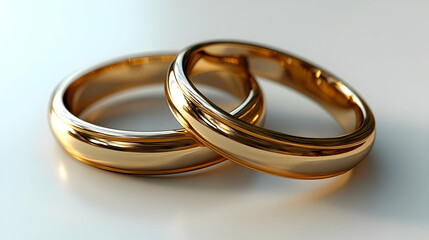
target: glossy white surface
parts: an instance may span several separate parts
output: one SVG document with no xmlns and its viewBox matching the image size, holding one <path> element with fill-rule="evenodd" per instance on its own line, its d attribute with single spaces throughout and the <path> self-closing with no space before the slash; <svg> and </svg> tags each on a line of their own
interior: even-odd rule
<svg viewBox="0 0 429 240">
<path fill-rule="evenodd" d="M 117 238 L 170 239 L 315 239 L 429 239 L 429 234 L 429 164 L 427 151 L 429 127 L 427 67 L 429 63 L 429 3 L 424 1 L 259 1 L 98 1 L 0 1 L 0 127 L 0 239 L 113 239 Z M 50 94 L 62 78 L 76 70 L 104 60 L 136 52 L 178 50 L 190 44 L 205 40 L 226 38 L 263 43 L 292 52 L 312 61 L 341 77 L 358 91 L 373 109 L 377 122 L 377 139 L 370 157 L 352 172 L 336 178 L 312 181 L 286 179 L 255 172 L 228 162 L 202 171 L 171 177 L 151 177 L 131 176 L 103 171 L 76 161 L 65 153 L 55 141 L 48 127 L 47 111 Z M 339 127 L 316 106 L 289 92 L 264 83 L 268 97 L 267 127 L 310 136 L 339 134 Z M 153 116 L 147 119 L 155 129 L 157 122 L 172 127 L 175 122 L 166 109 L 151 111 L 171 120 L 159 122 Z M 118 120 L 124 124 L 137 124 L 146 116 L 138 114 L 129 119 Z"/>
</svg>

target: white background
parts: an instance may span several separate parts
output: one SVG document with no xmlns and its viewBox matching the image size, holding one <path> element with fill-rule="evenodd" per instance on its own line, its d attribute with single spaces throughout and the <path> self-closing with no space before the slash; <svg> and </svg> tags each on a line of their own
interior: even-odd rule
<svg viewBox="0 0 429 240">
<path fill-rule="evenodd" d="M 115 238 L 170 239 L 383 239 L 429 239 L 429 161 L 427 152 L 429 141 L 428 84 L 429 70 L 429 1 L 261 1 L 0 1 L 0 239 L 111 239 Z M 336 178 L 313 181 L 287 179 L 259 173 L 228 162 L 194 173 L 168 177 L 146 177 L 117 174 L 97 169 L 74 160 L 61 149 L 50 132 L 47 115 L 49 98 L 55 86 L 68 74 L 98 62 L 136 52 L 177 51 L 193 43 L 213 39 L 236 39 L 262 43 L 297 54 L 316 63 L 341 77 L 361 94 L 373 109 L 377 124 L 377 140 L 369 157 L 353 171 Z M 263 83 L 268 96 L 267 128 L 303 135 L 336 135 L 339 127 L 315 105 L 297 94 Z M 154 116 L 139 114 L 134 120 L 147 116 L 152 128 L 160 128 L 155 119 L 171 119 L 161 123 L 173 128 L 174 121 L 165 106 Z"/>
</svg>

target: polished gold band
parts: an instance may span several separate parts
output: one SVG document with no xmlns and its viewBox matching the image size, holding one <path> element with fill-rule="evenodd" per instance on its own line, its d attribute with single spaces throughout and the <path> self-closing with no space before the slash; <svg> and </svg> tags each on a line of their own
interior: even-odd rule
<svg viewBox="0 0 429 240">
<path fill-rule="evenodd" d="M 131 57 L 102 64 L 75 74 L 65 79 L 55 90 L 51 100 L 50 117 L 51 128 L 60 143 L 68 153 L 77 159 L 94 166 L 104 169 L 118 172 L 138 174 L 163 174 L 183 172 L 200 168 L 221 162 L 224 158 L 198 142 L 194 138 L 190 133 L 183 129 L 167 131 L 146 132 L 126 131 L 106 128 L 89 123 L 78 117 L 83 111 L 96 102 L 121 91 L 141 86 L 164 82 L 169 66 L 175 55 L 161 55 L 157 56 Z M 194 74 L 195 81 L 225 90 L 244 101 L 230 113 L 238 118 L 251 124 L 258 124 L 262 122 L 264 114 L 264 104 L 261 92 L 257 83 L 248 73 L 244 66 L 236 66 L 234 71 L 228 71 L 222 68 L 200 68 L 198 73 Z"/>
<path fill-rule="evenodd" d="M 209 42 L 193 46 L 178 54 L 171 67 L 166 85 L 166 93 L 169 105 L 179 122 L 199 140 L 207 146 L 224 156 L 236 162 L 256 170 L 285 177 L 308 179 L 331 177 L 345 172 L 351 169 L 367 155 L 373 144 L 375 137 L 375 122 L 373 114 L 365 102 L 347 85 L 331 74 L 305 61 L 286 53 L 261 46 L 237 42 Z M 231 115 L 212 103 L 199 92 L 189 77 L 195 70 L 204 67 L 208 69 L 226 65 L 232 63 L 239 65 L 246 65 L 252 75 L 272 80 L 301 92 L 317 102 L 333 115 L 345 131 L 345 135 L 328 138 L 312 138 L 293 136 L 265 129 L 245 122 Z M 223 67 L 229 71 L 234 68 Z"/>
</svg>

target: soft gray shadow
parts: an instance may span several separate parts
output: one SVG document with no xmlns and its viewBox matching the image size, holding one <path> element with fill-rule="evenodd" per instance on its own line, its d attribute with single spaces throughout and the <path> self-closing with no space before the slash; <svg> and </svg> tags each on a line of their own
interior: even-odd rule
<svg viewBox="0 0 429 240">
<path fill-rule="evenodd" d="M 415 126 L 392 122 L 384 121 L 378 121 L 377 130 L 377 138 L 373 149 L 368 158 L 356 167 L 348 180 L 339 190 L 315 199 L 315 201 L 321 201 L 334 206 L 339 207 L 382 218 L 401 220 L 405 220 L 429 222 L 429 207 L 427 207 L 429 200 L 429 192 L 428 188 L 429 180 L 429 174 L 427 174 L 429 167 L 428 155 L 427 154 L 429 130 L 428 126 Z"/>
</svg>

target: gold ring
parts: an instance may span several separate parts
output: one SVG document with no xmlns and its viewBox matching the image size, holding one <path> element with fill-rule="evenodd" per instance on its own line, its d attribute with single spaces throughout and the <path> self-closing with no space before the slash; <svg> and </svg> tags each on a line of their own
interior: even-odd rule
<svg viewBox="0 0 429 240">
<path fill-rule="evenodd" d="M 359 95 L 338 78 L 320 68 L 287 53 L 256 45 L 237 42 L 210 42 L 192 46 L 180 53 L 171 65 L 166 87 L 168 103 L 179 122 L 201 142 L 222 155 L 238 163 L 253 169 L 280 176 L 303 179 L 313 179 L 331 177 L 348 171 L 361 161 L 369 152 L 375 139 L 375 119 L 369 107 Z M 248 66 L 250 74 L 277 82 L 300 92 L 316 101 L 332 114 L 345 131 L 345 135 L 327 138 L 313 138 L 294 136 L 266 129 L 246 123 L 229 114 L 206 99 L 192 83 L 188 76 L 200 65 L 215 64 L 214 59 L 224 59 L 224 62 L 245 62 Z"/>
<path fill-rule="evenodd" d="M 54 134 L 59 142 L 69 154 L 75 158 L 93 166 L 107 170 L 126 173 L 139 174 L 165 174 L 182 172 L 197 169 L 215 164 L 223 160 L 224 158 L 198 142 L 194 138 L 191 134 L 184 129 L 148 132 L 129 131 L 106 128 L 92 124 L 83 120 L 78 117 L 83 111 L 96 102 L 121 91 L 141 86 L 165 82 L 169 66 L 176 55 L 160 55 L 157 56 L 130 57 L 108 62 L 77 73 L 67 78 L 56 88 L 51 99 L 50 116 L 50 124 Z M 223 69 L 201 67 L 200 74 L 195 74 L 195 80 L 227 91 L 240 99 L 244 99 L 240 105 L 231 112 L 231 114 L 251 124 L 259 124 L 263 122 L 264 104 L 261 92 L 257 83 L 248 73 L 247 69 L 236 67 L 236 71 L 228 72 Z"/>
</svg>

